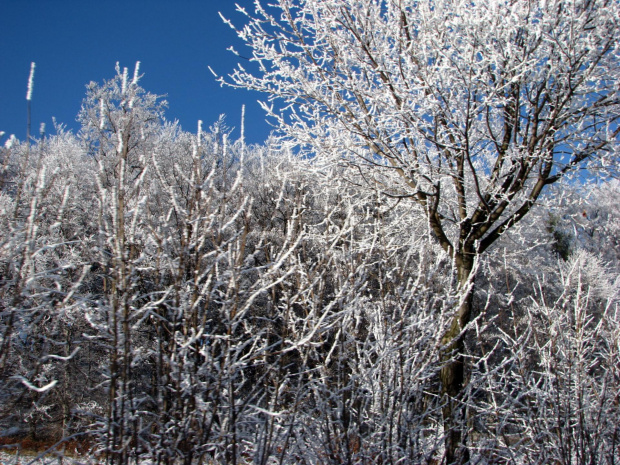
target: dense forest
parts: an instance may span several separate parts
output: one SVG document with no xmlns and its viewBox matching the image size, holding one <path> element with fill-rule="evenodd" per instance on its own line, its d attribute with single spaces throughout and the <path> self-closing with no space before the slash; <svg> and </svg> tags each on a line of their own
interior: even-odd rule
<svg viewBox="0 0 620 465">
<path fill-rule="evenodd" d="M 278 18 L 259 7 L 239 34 L 252 47 L 260 78 L 240 68 L 225 83 L 264 91 L 284 103 L 282 114 L 265 105 L 281 128 L 262 145 L 246 145 L 242 131 L 228 127 L 224 118 L 193 134 L 164 119 L 165 102 L 141 88 L 137 65 L 133 78 L 119 66 L 113 79 L 88 85 L 76 134 L 57 124 L 54 134 L 8 141 L 0 151 L 0 445 L 12 454 L 25 439 L 49 443 L 55 461 L 72 452 L 66 445 L 80 443 L 79 460 L 111 463 L 352 464 L 620 464 L 620 183 L 617 179 L 619 99 L 618 3 L 589 1 L 434 2 L 432 7 L 397 1 L 279 0 Z M 485 17 L 478 8 L 497 9 Z"/>
</svg>

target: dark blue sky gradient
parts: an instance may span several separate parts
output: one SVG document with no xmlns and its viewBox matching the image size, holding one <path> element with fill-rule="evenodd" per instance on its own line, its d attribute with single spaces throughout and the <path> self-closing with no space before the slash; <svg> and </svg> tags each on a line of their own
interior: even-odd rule
<svg viewBox="0 0 620 465">
<path fill-rule="evenodd" d="M 217 120 L 220 114 L 226 114 L 228 126 L 236 128 L 232 138 L 239 137 L 241 106 L 246 103 L 246 142 L 263 143 L 271 130 L 256 100 L 267 98 L 255 92 L 220 87 L 209 70 L 208 65 L 221 75 L 230 73 L 240 59 L 226 49 L 230 46 L 243 53 L 243 46 L 232 29 L 223 23 L 218 14 L 219 10 L 237 26 L 244 24 L 245 17 L 235 10 L 235 2 L 253 12 L 253 2 L 249 0 L 72 0 L 2 0 L 0 10 L 0 131 L 6 132 L 0 143 L 4 144 L 9 133 L 24 141 L 26 133 L 26 90 L 31 61 L 37 63 L 32 101 L 32 132 L 37 135 L 40 124 L 45 122 L 47 133 L 53 132 L 52 117 L 75 132 L 79 127 L 75 120 L 86 92 L 84 87 L 91 81 L 101 82 L 114 76 L 117 61 L 132 74 L 136 61 L 141 61 L 142 87 L 155 94 L 166 94 L 167 105 L 166 120 L 179 120 L 185 130 L 195 132 L 199 118 L 207 128 Z"/>
</svg>

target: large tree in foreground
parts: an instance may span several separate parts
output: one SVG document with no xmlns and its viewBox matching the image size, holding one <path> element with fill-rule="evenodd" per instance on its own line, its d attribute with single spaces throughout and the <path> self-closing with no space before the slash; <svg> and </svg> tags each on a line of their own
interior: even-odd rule
<svg viewBox="0 0 620 465">
<path fill-rule="evenodd" d="M 264 105 L 286 133 L 302 144 L 316 159 L 340 162 L 363 174 L 368 184 L 389 196 L 408 199 L 425 213 L 431 233 L 453 259 L 461 294 L 450 329 L 444 334 L 444 365 L 441 375 L 446 433 L 446 463 L 467 461 L 467 450 L 458 446 L 465 440 L 457 427 L 461 413 L 457 407 L 464 385 L 463 360 L 463 333 L 471 318 L 471 302 L 476 258 L 529 212 L 546 187 L 579 170 L 589 174 L 598 169 L 617 166 L 620 108 L 620 3 L 616 0 L 483 0 L 479 1 L 443 0 L 417 2 L 412 0 L 277 0 L 273 6 L 264 9 L 257 0 L 255 14 L 246 13 L 249 22 L 237 32 L 252 50 L 250 69 L 237 68 L 228 83 L 270 94 L 272 100 L 282 101 L 281 112 Z"/>
</svg>

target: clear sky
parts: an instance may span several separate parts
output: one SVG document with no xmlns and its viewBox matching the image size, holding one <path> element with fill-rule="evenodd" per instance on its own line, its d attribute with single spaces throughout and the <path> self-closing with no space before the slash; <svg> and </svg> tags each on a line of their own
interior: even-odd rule
<svg viewBox="0 0 620 465">
<path fill-rule="evenodd" d="M 243 46 L 231 28 L 223 23 L 219 15 L 220 11 L 237 26 L 242 25 L 246 17 L 235 11 L 235 2 L 253 12 L 253 0 L 124 0 L 1 0 L 0 5 L 0 131 L 6 132 L 0 143 L 4 144 L 9 133 L 24 141 L 26 133 L 26 94 L 30 63 L 34 61 L 36 66 L 32 103 L 32 132 L 38 134 L 40 123 L 45 123 L 47 132 L 53 132 L 52 117 L 74 131 L 78 129 L 76 118 L 85 94 L 85 86 L 91 81 L 101 82 L 114 76 L 117 61 L 132 74 L 136 61 L 141 61 L 142 87 L 155 94 L 166 94 L 168 120 L 179 120 L 184 129 L 195 132 L 199 118 L 207 128 L 225 113 L 228 126 L 236 128 L 232 136 L 239 136 L 241 105 L 246 104 L 246 140 L 250 143 L 263 143 L 271 130 L 257 102 L 266 96 L 244 90 L 220 87 L 209 70 L 208 65 L 221 75 L 230 74 L 240 58 L 225 49 L 232 45 L 243 55 Z"/>
</svg>

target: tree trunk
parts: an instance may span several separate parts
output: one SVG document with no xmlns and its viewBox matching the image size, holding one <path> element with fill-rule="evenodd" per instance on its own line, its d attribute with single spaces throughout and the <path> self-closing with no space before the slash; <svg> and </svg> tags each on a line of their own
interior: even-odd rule
<svg viewBox="0 0 620 465">
<path fill-rule="evenodd" d="M 465 376 L 464 357 L 465 353 L 463 328 L 470 322 L 474 290 L 472 273 L 474 254 L 463 253 L 456 257 L 459 291 L 461 295 L 460 305 L 455 314 L 449 328 L 442 338 L 441 369 L 440 373 L 441 387 L 441 394 L 444 404 L 442 411 L 445 440 L 445 465 L 456 464 L 460 465 L 469 462 L 469 451 L 465 442 L 466 438 L 462 431 L 466 426 L 465 409 L 462 403 L 462 398 L 465 386 Z"/>
</svg>

